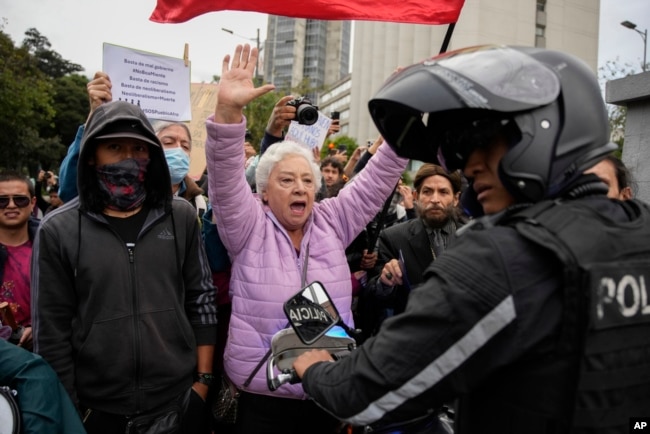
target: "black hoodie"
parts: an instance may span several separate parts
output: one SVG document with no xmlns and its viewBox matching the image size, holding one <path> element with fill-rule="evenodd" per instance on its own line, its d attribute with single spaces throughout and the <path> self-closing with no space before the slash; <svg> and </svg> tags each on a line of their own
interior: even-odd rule
<svg viewBox="0 0 650 434">
<path fill-rule="evenodd" d="M 171 201 L 171 180 L 163 149 L 151 125 L 143 112 L 138 106 L 122 101 L 114 101 L 100 106 L 94 111 L 87 124 L 82 138 L 78 163 L 77 182 L 81 209 L 99 212 L 103 210 L 106 198 L 99 188 L 96 179 L 95 168 L 87 163 L 94 157 L 98 137 L 114 132 L 117 128 L 123 132 L 126 126 L 131 130 L 130 134 L 140 135 L 140 139 L 148 142 L 150 158 L 145 183 L 147 194 L 145 205 L 152 207 L 168 205 Z"/>
<path fill-rule="evenodd" d="M 170 178 L 162 147 L 150 145 L 150 161 L 146 175 L 147 198 L 142 212 L 149 212 L 134 246 L 127 246 L 101 213 L 103 203 L 97 200 L 97 182 L 94 168 L 87 164 L 94 154 L 96 138 L 110 132 L 118 122 L 129 122 L 137 132 L 155 143 L 159 143 L 144 114 L 137 106 L 118 101 L 101 105 L 90 118 L 82 141 L 78 171 L 79 197 L 47 215 L 43 220 L 33 248 L 32 271 L 32 317 L 35 351 L 44 357 L 55 370 L 75 402 L 83 408 L 91 408 L 110 413 L 132 415 L 167 403 L 191 387 L 196 366 L 196 345 L 213 345 L 216 339 L 216 313 L 215 292 L 200 235 L 196 212 L 185 199 L 172 199 Z"/>
</svg>

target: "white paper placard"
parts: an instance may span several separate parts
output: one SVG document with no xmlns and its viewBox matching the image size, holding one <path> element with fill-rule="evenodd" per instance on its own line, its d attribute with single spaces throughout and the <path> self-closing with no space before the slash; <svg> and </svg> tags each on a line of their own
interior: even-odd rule
<svg viewBox="0 0 650 434">
<path fill-rule="evenodd" d="M 160 55 L 110 44 L 103 43 L 103 70 L 111 79 L 113 100 L 127 101 L 139 105 L 149 119 L 160 119 L 172 121 L 191 121 L 190 88 L 190 65 L 186 66 L 183 59 Z"/>
<path fill-rule="evenodd" d="M 331 119 L 319 111 L 319 116 L 317 122 L 312 125 L 304 125 L 300 124 L 296 121 L 292 121 L 284 140 L 289 140 L 303 144 L 311 148 L 315 148 L 320 149 L 327 135 L 328 130 L 332 121 Z"/>
</svg>

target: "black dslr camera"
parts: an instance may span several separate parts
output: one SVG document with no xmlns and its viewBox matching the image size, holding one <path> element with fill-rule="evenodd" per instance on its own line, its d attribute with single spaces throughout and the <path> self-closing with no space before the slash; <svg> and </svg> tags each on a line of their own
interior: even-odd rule
<svg viewBox="0 0 650 434">
<path fill-rule="evenodd" d="M 303 97 L 301 98 L 297 98 L 288 102 L 287 105 L 296 107 L 296 112 L 295 119 L 299 124 L 308 125 L 312 125 L 316 123 L 319 116 L 318 111 L 318 107 L 311 104 L 311 101 L 307 98 Z"/>
</svg>

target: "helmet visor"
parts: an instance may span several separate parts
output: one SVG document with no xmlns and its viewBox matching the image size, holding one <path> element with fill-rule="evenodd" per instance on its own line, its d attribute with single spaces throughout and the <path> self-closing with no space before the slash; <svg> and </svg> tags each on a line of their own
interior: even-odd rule
<svg viewBox="0 0 650 434">
<path fill-rule="evenodd" d="M 479 107 L 477 98 L 485 99 L 491 110 L 511 112 L 511 105 L 540 106 L 548 104 L 556 99 L 560 91 L 559 77 L 550 68 L 524 52 L 510 47 L 496 46 L 480 46 L 452 52 L 448 56 L 423 62 L 425 66 L 436 65 L 442 68 L 432 68 L 431 73 L 446 76 L 445 81 L 461 96 L 470 107 Z M 483 93 L 476 96 L 476 84 L 488 92 L 488 97 Z M 448 73 L 452 72 L 469 80 L 468 83 Z M 441 70 L 446 70 L 446 73 L 441 74 Z"/>
<path fill-rule="evenodd" d="M 515 113 L 525 112 L 554 102 L 560 93 L 559 75 L 551 68 L 530 55 L 537 49 L 489 45 L 468 48 L 444 54 L 402 70 L 391 77 L 369 103 L 370 113 L 379 131 L 400 156 L 436 163 L 440 144 L 439 139 L 444 138 L 449 148 L 453 143 L 469 145 L 476 140 L 451 140 L 450 136 L 459 132 L 455 126 L 466 123 L 467 118 L 472 120 L 489 117 L 511 117 Z"/>
<path fill-rule="evenodd" d="M 516 130 L 510 119 L 493 116 L 470 119 L 449 119 L 446 128 L 442 129 L 435 135 L 434 140 L 437 145 L 437 157 L 439 164 L 448 171 L 462 170 L 473 150 L 480 148 L 487 148 L 500 132 L 509 138 Z"/>
</svg>

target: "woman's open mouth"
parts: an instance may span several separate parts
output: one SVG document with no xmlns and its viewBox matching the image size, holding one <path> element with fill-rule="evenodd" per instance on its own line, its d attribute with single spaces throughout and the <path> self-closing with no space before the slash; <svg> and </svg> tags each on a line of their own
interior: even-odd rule
<svg viewBox="0 0 650 434">
<path fill-rule="evenodd" d="M 290 208 L 293 214 L 303 214 L 306 208 L 306 202 L 298 201 L 299 202 L 294 202 L 290 204 Z"/>
</svg>

